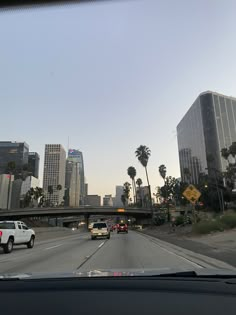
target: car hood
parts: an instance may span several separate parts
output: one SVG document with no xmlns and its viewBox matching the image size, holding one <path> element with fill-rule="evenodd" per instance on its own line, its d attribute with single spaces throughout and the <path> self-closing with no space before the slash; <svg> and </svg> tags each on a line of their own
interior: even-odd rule
<svg viewBox="0 0 236 315">
<path fill-rule="evenodd" d="M 9 279 L 37 279 L 68 278 L 76 278 L 99 277 L 147 277 L 175 275 L 180 276 L 184 276 L 186 275 L 191 276 L 191 272 L 200 277 L 203 276 L 229 276 L 236 277 L 236 270 L 220 269 L 209 269 L 207 268 L 185 269 L 161 268 L 159 269 L 117 269 L 101 270 L 103 269 L 96 270 L 82 271 L 84 272 L 77 271 L 73 272 L 51 273 L 18 273 L 4 274 L 0 274 L 0 280 Z"/>
</svg>

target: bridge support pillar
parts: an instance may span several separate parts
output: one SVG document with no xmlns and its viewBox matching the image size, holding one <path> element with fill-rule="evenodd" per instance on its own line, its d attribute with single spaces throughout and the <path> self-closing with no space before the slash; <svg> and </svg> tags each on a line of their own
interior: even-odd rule
<svg viewBox="0 0 236 315">
<path fill-rule="evenodd" d="M 89 218 L 90 216 L 87 212 L 84 216 L 85 221 L 87 229 L 88 229 L 89 225 Z"/>
</svg>

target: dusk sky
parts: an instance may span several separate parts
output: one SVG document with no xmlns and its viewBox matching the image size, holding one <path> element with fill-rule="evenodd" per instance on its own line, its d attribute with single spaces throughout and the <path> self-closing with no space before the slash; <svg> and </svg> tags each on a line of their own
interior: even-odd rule
<svg viewBox="0 0 236 315">
<path fill-rule="evenodd" d="M 0 141 L 24 141 L 28 143 L 31 151 L 40 153 L 40 178 L 42 184 L 44 152 L 44 145 L 50 143 L 62 144 L 66 150 L 69 136 L 69 147 L 81 150 L 84 156 L 85 174 L 89 187 L 89 194 L 115 194 L 115 185 L 121 185 L 128 180 L 127 168 L 133 165 L 146 185 L 145 171 L 136 158 L 134 152 L 140 144 L 146 145 L 152 150 L 148 166 L 152 190 L 162 182 L 157 169 L 160 164 L 166 164 L 168 175 L 179 177 L 179 164 L 176 131 L 177 124 L 200 93 L 209 90 L 236 97 L 236 1 L 224 0 L 167 0 L 130 1 L 107 1 L 95 4 L 82 4 L 11 11 L 2 11 L 0 17 L 0 94 L 1 118 Z"/>
</svg>

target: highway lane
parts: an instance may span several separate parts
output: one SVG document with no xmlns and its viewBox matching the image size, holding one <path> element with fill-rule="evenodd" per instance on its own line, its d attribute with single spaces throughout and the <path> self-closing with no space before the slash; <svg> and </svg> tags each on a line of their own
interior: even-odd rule
<svg viewBox="0 0 236 315">
<path fill-rule="evenodd" d="M 48 273 L 61 272 L 86 271 L 98 269 L 115 269 L 119 270 L 124 269 L 161 269 L 165 270 L 169 268 L 188 270 L 201 267 L 192 260 L 172 252 L 168 249 L 158 244 L 158 240 L 154 241 L 147 237 L 132 231 L 127 234 L 117 234 L 113 232 L 110 240 L 103 239 L 99 239 L 92 241 L 89 233 L 77 234 L 57 239 L 46 241 L 36 242 L 34 249 L 28 249 L 24 246 L 15 247 L 11 254 L 4 254 L 0 253 L 0 273 Z"/>
</svg>

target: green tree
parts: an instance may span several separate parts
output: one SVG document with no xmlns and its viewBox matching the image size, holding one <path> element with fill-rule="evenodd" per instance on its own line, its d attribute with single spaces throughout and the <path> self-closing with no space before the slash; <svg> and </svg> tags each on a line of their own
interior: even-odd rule
<svg viewBox="0 0 236 315">
<path fill-rule="evenodd" d="M 58 184 L 57 187 L 58 192 L 59 191 L 62 190 L 62 185 Z"/>
<path fill-rule="evenodd" d="M 136 187 L 135 183 L 136 169 L 132 166 L 130 166 L 127 170 L 127 174 L 129 175 L 132 180 L 133 191 L 133 195 L 134 203 L 136 203 Z"/>
<path fill-rule="evenodd" d="M 136 180 L 136 184 L 138 187 L 139 197 L 141 205 L 142 208 L 143 205 L 143 199 L 141 194 L 141 190 L 142 180 L 143 179 L 139 178 Z"/>
<path fill-rule="evenodd" d="M 135 152 L 136 156 L 137 157 L 139 161 L 145 169 L 147 181 L 148 186 L 149 190 L 150 205 L 152 206 L 151 188 L 150 186 L 148 174 L 147 167 L 148 162 L 151 155 L 151 151 L 148 147 L 144 145 L 140 145 L 136 150 Z"/>
</svg>

